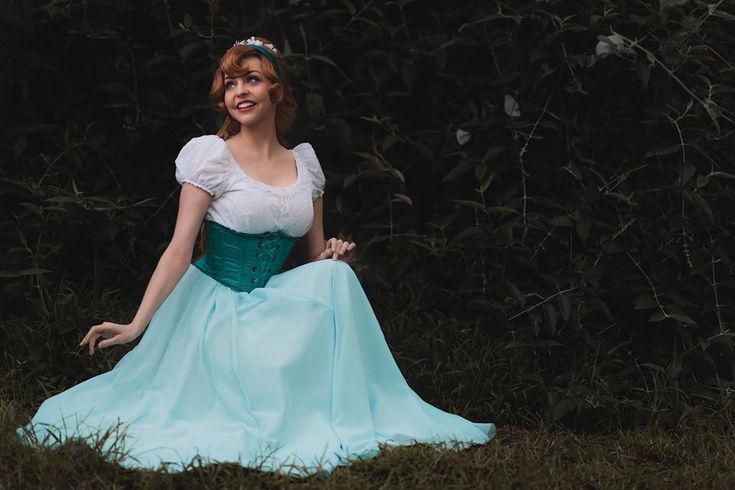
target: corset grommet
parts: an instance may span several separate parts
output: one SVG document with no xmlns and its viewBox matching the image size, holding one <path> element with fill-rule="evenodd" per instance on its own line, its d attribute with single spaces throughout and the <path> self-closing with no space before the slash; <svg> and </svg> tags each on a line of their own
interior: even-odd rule
<svg viewBox="0 0 735 490">
<path fill-rule="evenodd" d="M 249 292 L 266 284 L 272 274 L 280 270 L 288 253 L 296 239 L 282 233 L 250 234 L 234 231 L 209 220 L 205 220 L 205 235 L 208 246 L 204 256 L 194 264 L 198 269 L 229 288 L 239 292 L 244 291 Z"/>
</svg>

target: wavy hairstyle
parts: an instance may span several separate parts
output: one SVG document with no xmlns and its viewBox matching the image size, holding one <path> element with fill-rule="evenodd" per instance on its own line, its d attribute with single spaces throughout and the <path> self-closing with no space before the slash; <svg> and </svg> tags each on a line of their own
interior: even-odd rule
<svg viewBox="0 0 735 490">
<path fill-rule="evenodd" d="M 276 114 L 275 121 L 277 138 L 281 144 L 285 146 L 285 134 L 292 124 L 297 106 L 288 78 L 288 69 L 280 53 L 271 52 L 279 67 L 280 77 L 276 72 L 271 63 L 264 55 L 255 49 L 246 45 L 234 45 L 224 53 L 214 74 L 209 96 L 210 105 L 217 111 L 226 115 L 217 135 L 225 140 L 240 132 L 240 123 L 231 117 L 224 103 L 224 76 L 241 77 L 247 72 L 243 67 L 245 58 L 255 56 L 265 61 L 262 65 L 263 73 L 273 84 L 269 94 L 271 99 L 276 105 Z M 197 258 L 204 254 L 206 247 L 204 232 L 204 224 L 201 225 L 198 242 L 199 254 Z M 266 38 L 255 37 L 264 43 L 271 43 Z"/>
<path fill-rule="evenodd" d="M 271 52 L 279 67 L 280 77 L 276 72 L 271 63 L 262 53 L 247 45 L 234 45 L 224 53 L 220 60 L 218 68 L 214 73 L 212 85 L 209 95 L 209 103 L 216 111 L 224 113 L 225 117 L 217 135 L 226 140 L 240 131 L 240 123 L 231 117 L 224 103 L 224 82 L 225 76 L 234 77 L 242 77 L 246 72 L 243 66 L 245 58 L 255 56 L 264 61 L 262 65 L 263 73 L 273 84 L 270 93 L 270 98 L 276 105 L 276 114 L 275 121 L 278 140 L 285 146 L 285 134 L 292 124 L 297 106 L 288 78 L 288 69 L 280 53 Z M 271 43 L 266 38 L 255 37 L 264 43 Z"/>
</svg>

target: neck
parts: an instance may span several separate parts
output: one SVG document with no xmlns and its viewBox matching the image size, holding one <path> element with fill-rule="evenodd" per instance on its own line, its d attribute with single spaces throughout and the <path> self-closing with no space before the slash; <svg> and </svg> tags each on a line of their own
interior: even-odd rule
<svg viewBox="0 0 735 490">
<path fill-rule="evenodd" d="M 252 126 L 246 126 L 241 124 L 240 131 L 233 136 L 239 147 L 243 149 L 247 153 L 258 155 L 264 157 L 269 157 L 279 150 L 281 146 L 276 134 L 275 127 L 275 120 L 271 119 L 260 124 Z"/>
</svg>

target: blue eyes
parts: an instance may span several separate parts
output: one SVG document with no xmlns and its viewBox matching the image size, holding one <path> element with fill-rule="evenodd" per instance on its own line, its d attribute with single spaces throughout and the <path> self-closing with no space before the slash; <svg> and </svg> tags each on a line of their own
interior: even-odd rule
<svg viewBox="0 0 735 490">
<path fill-rule="evenodd" d="M 256 76 L 249 76 L 245 79 L 247 84 L 255 84 L 259 82 L 261 80 Z M 230 80 L 225 83 L 225 88 L 227 89 L 235 86 L 236 85 L 234 81 Z"/>
</svg>

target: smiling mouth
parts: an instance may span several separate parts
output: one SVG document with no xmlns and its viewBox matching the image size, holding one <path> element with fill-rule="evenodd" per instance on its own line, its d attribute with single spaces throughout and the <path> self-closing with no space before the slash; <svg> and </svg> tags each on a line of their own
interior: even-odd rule
<svg viewBox="0 0 735 490">
<path fill-rule="evenodd" d="M 236 107 L 239 110 L 243 110 L 248 109 L 256 105 L 256 103 L 251 101 L 244 101 L 237 104 Z"/>
</svg>

